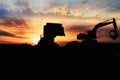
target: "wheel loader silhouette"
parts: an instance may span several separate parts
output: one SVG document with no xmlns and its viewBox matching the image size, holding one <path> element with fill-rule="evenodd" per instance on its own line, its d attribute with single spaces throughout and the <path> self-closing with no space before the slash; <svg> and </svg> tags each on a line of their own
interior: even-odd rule
<svg viewBox="0 0 120 80">
<path fill-rule="evenodd" d="M 62 25 L 63 24 L 57 23 L 47 23 L 44 27 L 43 33 L 44 33 L 42 38 L 41 39 L 38 43 L 39 46 L 47 48 L 55 48 L 60 46 L 58 45 L 54 42 L 54 38 L 57 36 L 65 36 L 64 29 Z"/>
<path fill-rule="evenodd" d="M 79 33 L 77 36 L 77 39 L 80 40 L 82 39 L 83 41 L 81 42 L 86 43 L 97 43 L 97 42 L 96 38 L 97 40 L 96 34 L 98 29 L 106 25 L 113 24 L 114 29 L 109 31 L 109 35 L 111 39 L 112 38 L 114 40 L 116 40 L 119 36 L 117 25 L 116 20 L 117 19 L 113 18 L 108 20 L 107 20 L 103 22 L 99 23 L 96 25 L 95 26 L 92 30 L 88 31 L 87 34 L 83 33 Z M 112 20 L 112 21 L 111 22 L 111 20 Z"/>
</svg>

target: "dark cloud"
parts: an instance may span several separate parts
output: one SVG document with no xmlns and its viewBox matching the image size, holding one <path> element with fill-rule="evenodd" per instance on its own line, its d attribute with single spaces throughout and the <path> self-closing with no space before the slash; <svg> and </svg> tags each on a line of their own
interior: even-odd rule
<svg viewBox="0 0 120 80">
<path fill-rule="evenodd" d="M 111 6 L 106 10 L 109 12 L 120 12 L 120 6 Z"/>
<path fill-rule="evenodd" d="M 3 4 L 0 4 L 0 18 L 5 18 L 10 14 L 12 13 L 8 10 L 8 6 Z"/>
<path fill-rule="evenodd" d="M 95 3 L 93 7 L 97 7 L 97 9 L 101 11 L 105 11 L 109 13 L 112 12 L 120 12 L 120 8 L 119 4 L 120 6 L 120 1 L 119 0 L 115 0 L 107 1 L 107 0 L 103 2 L 105 3 L 102 2 L 95 5 Z M 99 7 L 98 8 L 98 6 L 99 6 Z"/>
<path fill-rule="evenodd" d="M 3 19 L 3 23 L 0 24 L 1 25 L 9 26 L 14 27 L 21 27 L 28 28 L 29 27 L 28 24 L 29 21 L 24 20 L 26 19 L 20 18 L 5 18 L 7 19 Z"/>
<path fill-rule="evenodd" d="M 19 7 L 17 8 L 23 12 L 19 13 L 18 14 L 26 15 L 24 16 L 35 15 L 36 14 L 36 10 L 27 2 L 24 1 L 20 2 L 22 1 L 18 1 L 14 3 L 16 6 L 17 7 Z"/>
<path fill-rule="evenodd" d="M 51 8 L 54 7 L 62 5 L 61 3 L 50 1 L 52 2 L 48 2 L 46 3 L 47 7 Z"/>
<path fill-rule="evenodd" d="M 85 0 L 83 1 L 79 4 L 77 4 L 77 7 L 87 7 L 89 5 L 93 5 L 93 2 L 92 4 L 90 0 Z"/>
<path fill-rule="evenodd" d="M 120 4 L 120 0 L 111 0 L 107 5 L 105 9 L 109 12 L 120 12 L 120 6 L 119 6 Z"/>
<path fill-rule="evenodd" d="M 15 33 L 18 34 L 22 35 L 27 33 L 28 30 L 30 30 L 31 26 L 30 27 L 31 23 L 29 20 L 26 20 L 22 18 L 18 19 L 20 18 L 7 18 L 3 20 L 1 24 L 0 22 L 0 25 L 6 27 L 6 30 L 8 28 Z"/>
<path fill-rule="evenodd" d="M 22 14 L 27 16 L 28 15 L 35 15 L 34 10 L 33 12 L 32 8 L 26 7 L 22 12 Z"/>
<path fill-rule="evenodd" d="M 101 0 L 103 1 L 99 0 L 95 1 L 97 0 L 85 0 L 79 4 L 76 5 L 76 6 L 81 8 L 81 9 L 85 10 L 84 14 L 87 14 L 87 12 L 92 12 L 93 11 L 98 12 L 99 15 L 104 13 L 104 11 L 107 15 L 107 13 L 110 14 L 114 12 L 115 13 L 120 12 L 120 5 L 119 7 L 120 3 L 120 0 L 109 0 L 111 1 L 107 0 Z"/>
<path fill-rule="evenodd" d="M 0 36 L 6 36 L 13 37 L 17 37 L 15 35 L 9 32 L 0 30 Z"/>
<path fill-rule="evenodd" d="M 23 2 L 18 1 L 14 3 L 16 6 L 23 7 L 28 7 L 30 5 L 28 4 L 30 3 L 26 2 L 21 1 Z"/>
<path fill-rule="evenodd" d="M 0 25 L 3 25 L 7 27 L 13 27 L 20 28 L 18 27 L 23 28 L 29 28 L 30 21 L 28 21 L 22 18 L 6 18 L 1 20 L 4 22 L 0 23 Z"/>
<path fill-rule="evenodd" d="M 71 25 L 66 27 L 66 31 L 72 32 L 76 32 L 77 33 L 83 31 L 81 32 L 85 32 L 89 30 L 89 28 L 93 25 Z"/>
<path fill-rule="evenodd" d="M 11 37 L 22 38 L 24 37 L 14 35 L 14 34 L 6 31 L 0 30 L 0 36 L 4 36 Z"/>
<path fill-rule="evenodd" d="M 26 16 L 30 16 L 33 15 L 31 16 L 36 15 L 36 11 L 37 12 L 32 6 L 33 5 L 31 5 L 27 2 L 23 1 L 23 2 L 18 1 L 13 4 L 14 5 L 16 6 L 15 9 L 11 9 L 11 6 L 9 6 L 5 4 L 0 4 L 0 18 L 3 18 L 1 19 L 6 18 L 13 16 L 12 17 L 24 16 L 22 17 Z"/>
</svg>

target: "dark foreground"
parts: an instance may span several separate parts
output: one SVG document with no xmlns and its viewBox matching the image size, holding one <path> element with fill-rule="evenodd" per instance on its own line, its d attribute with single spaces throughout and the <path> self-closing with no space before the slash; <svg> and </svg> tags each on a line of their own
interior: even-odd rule
<svg viewBox="0 0 120 80">
<path fill-rule="evenodd" d="M 1 54 L 5 55 L 8 56 L 6 55 L 13 56 L 19 56 L 17 57 L 21 56 L 38 57 L 44 56 L 45 58 L 45 56 L 48 57 L 61 57 L 61 58 L 65 56 L 68 57 L 66 56 L 73 57 L 84 57 L 82 56 L 86 57 L 84 56 L 91 57 L 108 56 L 120 56 L 120 43 L 105 43 L 89 44 L 78 44 L 77 42 L 73 42 L 66 45 L 67 46 L 59 47 L 46 47 L 44 48 L 40 46 L 36 45 L 37 46 L 32 46 L 27 44 L 15 45 L 9 45 L 1 44 L 0 46 Z"/>
</svg>

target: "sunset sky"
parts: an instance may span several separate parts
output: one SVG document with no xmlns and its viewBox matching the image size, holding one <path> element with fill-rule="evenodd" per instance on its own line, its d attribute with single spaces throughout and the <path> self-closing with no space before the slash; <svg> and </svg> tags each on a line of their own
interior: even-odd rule
<svg viewBox="0 0 120 80">
<path fill-rule="evenodd" d="M 43 35 L 43 30 L 44 24 L 45 26 L 47 22 L 56 23 L 60 23 L 63 25 L 65 32 L 66 36 L 57 36 L 54 41 L 60 45 L 64 45 L 69 42 L 73 41 L 77 41 L 77 34 L 82 33 L 80 32 L 85 32 L 85 33 L 89 30 L 90 30 L 97 24 L 113 18 L 113 16 L 116 20 L 119 29 L 120 27 L 120 0 L 0 0 L 0 44 L 18 44 L 27 43 L 32 45 L 36 45 L 40 39 L 40 35 Z M 120 43 L 120 38 L 119 36 L 116 40 L 112 40 L 109 36 L 109 30 L 113 29 L 113 25 L 111 24 L 100 28 L 97 32 L 97 38 L 99 42 L 115 42 Z"/>
</svg>

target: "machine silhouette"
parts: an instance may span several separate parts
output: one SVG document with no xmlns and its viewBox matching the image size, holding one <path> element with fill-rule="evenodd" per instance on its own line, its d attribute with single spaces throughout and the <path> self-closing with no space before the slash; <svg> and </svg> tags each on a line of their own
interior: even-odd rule
<svg viewBox="0 0 120 80">
<path fill-rule="evenodd" d="M 93 29 L 88 31 L 86 35 L 86 33 L 79 33 L 77 36 L 77 40 L 82 40 L 82 42 L 77 41 L 73 41 L 66 44 L 65 47 L 68 51 L 72 52 L 72 51 L 76 52 L 76 53 L 80 51 L 82 53 L 80 54 L 85 56 L 87 55 L 92 56 L 96 55 L 97 56 L 109 56 L 107 55 L 112 56 L 117 55 L 117 57 L 119 52 L 120 54 L 120 48 L 119 50 L 120 44 L 116 43 L 112 44 L 113 43 L 109 44 L 111 43 L 100 43 L 97 41 L 97 37 L 96 34 L 98 29 L 105 26 L 106 25 L 113 24 L 113 30 L 110 30 L 109 33 L 110 38 L 113 38 L 111 39 L 116 40 L 119 36 L 118 29 L 116 21 L 116 19 L 114 18 L 107 20 L 103 22 L 99 23 L 96 25 L 95 26 Z"/>
<path fill-rule="evenodd" d="M 56 48 L 60 46 L 54 42 L 54 38 L 57 36 L 65 36 L 64 29 L 62 25 L 63 24 L 55 23 L 47 23 L 44 27 L 44 31 L 42 32 L 44 32 L 43 36 L 45 37 L 41 38 L 41 39 L 38 43 L 38 45 L 42 47 L 43 48 Z"/>
<path fill-rule="evenodd" d="M 97 39 L 96 35 L 97 29 L 106 25 L 108 25 L 112 23 L 114 28 L 114 30 L 110 30 L 109 35 L 113 40 L 116 40 L 119 36 L 117 25 L 116 20 L 117 19 L 114 18 L 107 20 L 103 22 L 99 23 L 96 25 L 95 26 L 90 32 L 89 30 L 87 34 L 83 33 L 79 33 L 77 36 L 77 38 L 78 40 L 83 39 L 83 41 L 81 42 L 86 43 L 97 43 L 97 42 L 96 38 Z M 111 22 L 111 20 L 112 20 L 112 21 Z"/>
<path fill-rule="evenodd" d="M 115 40 L 119 37 L 117 25 L 116 20 L 116 19 L 114 18 L 107 20 L 103 22 L 99 23 L 96 25 L 95 26 L 92 30 L 88 31 L 88 33 L 87 34 L 79 33 L 77 36 L 78 41 L 79 39 L 83 39 L 83 41 L 82 42 L 76 41 L 69 42 L 64 46 L 63 47 L 58 45 L 54 40 L 56 36 L 65 36 L 64 30 L 64 26 L 63 28 L 62 24 L 58 23 L 46 23 L 46 25 L 44 25 L 43 32 L 43 38 L 42 36 L 38 43 L 34 48 L 33 50 L 35 51 L 39 51 L 40 49 L 40 52 L 48 53 L 48 52 L 53 54 L 49 54 L 48 57 L 50 56 L 54 56 L 55 55 L 61 57 L 59 56 L 73 57 L 73 58 L 77 56 L 79 57 L 80 56 L 86 56 L 90 57 L 95 56 L 119 56 L 120 51 L 119 46 L 120 48 L 120 44 L 116 44 L 102 43 L 98 43 L 97 40 L 96 34 L 98 29 L 106 25 L 113 24 L 113 28 L 115 29 L 109 31 L 109 36 L 114 40 Z M 56 54 L 58 52 L 61 54 Z M 47 55 L 45 54 L 40 54 L 43 55 Z M 63 52 L 67 52 L 66 54 Z M 72 54 L 68 53 L 71 52 Z M 74 56 L 73 54 L 74 52 Z"/>
</svg>

